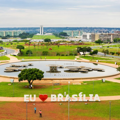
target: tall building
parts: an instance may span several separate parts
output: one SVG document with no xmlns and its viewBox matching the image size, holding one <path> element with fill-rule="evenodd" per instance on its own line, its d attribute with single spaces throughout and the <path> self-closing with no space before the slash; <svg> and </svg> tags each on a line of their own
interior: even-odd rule
<svg viewBox="0 0 120 120">
<path fill-rule="evenodd" d="M 92 43 L 93 42 L 97 41 L 95 40 L 102 39 L 100 40 L 104 41 L 111 40 L 109 41 L 113 42 L 114 38 L 120 38 L 120 34 L 116 33 L 96 33 L 98 34 L 92 33 L 91 36 Z"/>
<path fill-rule="evenodd" d="M 41 24 L 40 29 L 40 35 L 43 35 L 44 30 L 43 32 L 43 26 Z"/>
<path fill-rule="evenodd" d="M 16 36 L 16 37 L 20 35 L 20 34 L 24 32 L 25 31 L 17 30 L 15 31 L 0 31 L 0 35 L 1 37 L 12 36 L 10 37 L 14 36 L 12 37 Z"/>
</svg>

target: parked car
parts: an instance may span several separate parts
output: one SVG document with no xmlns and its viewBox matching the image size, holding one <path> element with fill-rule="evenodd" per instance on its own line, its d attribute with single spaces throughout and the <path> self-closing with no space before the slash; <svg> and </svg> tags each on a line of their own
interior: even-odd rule
<svg viewBox="0 0 120 120">
<path fill-rule="evenodd" d="M 0 50 L 3 50 L 3 47 L 0 47 Z"/>
</svg>

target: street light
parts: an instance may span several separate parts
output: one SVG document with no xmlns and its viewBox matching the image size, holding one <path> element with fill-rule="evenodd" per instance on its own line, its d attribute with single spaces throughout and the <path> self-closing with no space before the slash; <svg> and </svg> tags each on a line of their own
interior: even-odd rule
<svg viewBox="0 0 120 120">
<path fill-rule="evenodd" d="M 69 120 L 69 106 L 70 96 L 68 99 L 68 120 Z M 68 81 L 68 97 L 69 95 L 69 87 L 70 81 Z"/>
<path fill-rule="evenodd" d="M 27 120 L 27 106 L 28 102 L 26 100 L 26 120 Z"/>
<path fill-rule="evenodd" d="M 14 79 L 10 79 L 10 82 L 13 83 L 13 98 L 14 96 Z"/>
<path fill-rule="evenodd" d="M 109 101 L 109 120 L 111 120 L 111 101 Z"/>
</svg>

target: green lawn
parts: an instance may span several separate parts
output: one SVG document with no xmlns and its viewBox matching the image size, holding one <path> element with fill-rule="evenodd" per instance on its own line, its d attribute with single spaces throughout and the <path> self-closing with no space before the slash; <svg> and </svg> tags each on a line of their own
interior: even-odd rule
<svg viewBox="0 0 120 120">
<path fill-rule="evenodd" d="M 0 54 L 2 52 L 4 52 L 4 50 L 0 50 Z"/>
<path fill-rule="evenodd" d="M 70 85 L 70 90 L 69 88 L 70 94 L 71 95 L 76 94 L 80 94 L 78 93 L 82 92 L 88 96 L 90 95 L 88 94 L 98 94 L 100 96 L 109 96 L 120 95 L 120 85 L 119 83 L 115 83 L 107 81 L 104 83 L 101 82 L 103 81 L 94 81 L 94 90 L 93 87 L 93 81 L 89 81 L 87 82 L 83 82 L 88 84 L 76 85 Z M 68 85 L 57 86 L 47 85 L 41 85 L 36 84 L 34 85 L 33 83 L 34 89 L 29 89 L 25 87 L 26 85 L 27 87 L 28 83 L 14 83 L 14 95 L 17 97 L 23 97 L 25 93 L 26 94 L 36 94 L 38 96 L 40 94 L 48 94 L 49 97 L 52 93 L 57 94 L 62 93 L 63 95 L 65 91 L 67 94 L 68 89 Z M 6 82 L 1 82 L 0 85 L 0 96 L 11 97 L 13 96 L 13 85 L 7 85 L 10 83 Z"/>
<path fill-rule="evenodd" d="M 10 60 L 10 58 L 6 56 L 2 56 L 1 55 L 0 60 Z"/>
<path fill-rule="evenodd" d="M 47 38 L 52 39 L 62 39 L 62 38 L 54 36 L 55 35 L 34 35 L 32 39 L 45 39 Z"/>
<path fill-rule="evenodd" d="M 42 59 L 40 58 L 45 59 L 45 58 L 48 59 L 60 59 L 58 58 L 63 59 L 75 59 L 75 56 L 16 56 L 19 60 L 24 59 Z"/>
<path fill-rule="evenodd" d="M 116 78 L 114 79 L 120 80 L 120 78 Z"/>
<path fill-rule="evenodd" d="M 43 53 L 42 55 L 43 51 L 48 51 L 48 54 L 46 55 L 51 56 L 56 56 L 57 53 L 60 53 L 60 55 L 64 55 L 65 56 L 71 54 L 69 53 L 76 54 L 77 54 L 77 45 L 70 46 L 66 45 L 62 45 L 58 47 L 57 45 L 51 45 L 49 46 L 37 46 L 33 47 L 35 46 L 32 46 L 28 47 L 30 46 L 25 46 L 25 48 L 26 49 L 22 50 L 22 55 L 25 56 L 26 56 L 26 52 L 27 50 L 31 50 L 32 52 L 32 56 L 40 56 L 41 55 L 42 57 Z M 51 48 L 52 48 L 52 50 L 48 50 Z"/>
<path fill-rule="evenodd" d="M 112 58 L 107 57 L 95 56 L 89 56 L 85 55 L 87 56 L 81 56 L 79 57 L 85 59 L 90 60 L 111 60 Z"/>
</svg>

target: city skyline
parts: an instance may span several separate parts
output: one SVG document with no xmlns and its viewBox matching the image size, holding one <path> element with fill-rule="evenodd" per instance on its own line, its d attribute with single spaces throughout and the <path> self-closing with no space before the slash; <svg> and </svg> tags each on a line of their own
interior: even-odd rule
<svg viewBox="0 0 120 120">
<path fill-rule="evenodd" d="M 42 24 L 45 27 L 115 27 L 119 28 L 120 26 L 120 22 L 119 24 L 120 18 L 120 14 L 119 9 L 120 1 L 118 0 L 102 0 L 96 1 L 98 0 L 93 0 L 89 1 L 89 0 L 84 1 L 80 0 L 63 0 L 59 1 L 51 0 L 50 1 L 46 0 L 6 0 L 2 1 L 1 0 L 0 11 L 0 27 L 37 27 Z"/>
</svg>

